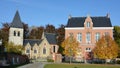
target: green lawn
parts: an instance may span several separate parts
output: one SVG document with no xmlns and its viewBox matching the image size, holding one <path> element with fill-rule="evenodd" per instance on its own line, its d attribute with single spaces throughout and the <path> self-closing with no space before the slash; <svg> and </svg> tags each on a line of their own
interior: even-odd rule
<svg viewBox="0 0 120 68">
<path fill-rule="evenodd" d="M 47 64 L 47 66 L 46 64 L 44 68 L 120 68 L 120 65 L 112 65 L 98 64 Z"/>
</svg>

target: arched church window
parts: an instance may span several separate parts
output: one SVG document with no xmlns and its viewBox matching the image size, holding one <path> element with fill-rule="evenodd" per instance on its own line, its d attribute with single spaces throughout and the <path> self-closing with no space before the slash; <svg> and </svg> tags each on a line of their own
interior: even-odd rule
<svg viewBox="0 0 120 68">
<path fill-rule="evenodd" d="M 20 31 L 18 31 L 18 36 L 20 36 Z"/>
<path fill-rule="evenodd" d="M 16 31 L 14 31 L 14 36 L 16 36 Z"/>
<path fill-rule="evenodd" d="M 43 54 L 46 54 L 46 48 L 44 46 L 43 50 Z"/>
<path fill-rule="evenodd" d="M 30 53 L 30 49 L 28 48 L 26 51 L 26 53 L 30 54 L 28 53 Z"/>
<path fill-rule="evenodd" d="M 37 53 L 37 49 L 34 49 L 34 53 L 36 54 Z"/>
</svg>

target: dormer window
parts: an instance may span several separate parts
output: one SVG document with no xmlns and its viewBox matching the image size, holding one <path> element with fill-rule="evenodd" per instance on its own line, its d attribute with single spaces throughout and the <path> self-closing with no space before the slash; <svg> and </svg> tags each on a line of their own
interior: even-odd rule
<svg viewBox="0 0 120 68">
<path fill-rule="evenodd" d="M 87 22 L 86 27 L 89 28 L 90 26 L 90 22 Z"/>
</svg>

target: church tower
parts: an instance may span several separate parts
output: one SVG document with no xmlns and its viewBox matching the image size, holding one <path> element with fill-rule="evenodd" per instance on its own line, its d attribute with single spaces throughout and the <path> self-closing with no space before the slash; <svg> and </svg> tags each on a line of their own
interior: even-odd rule
<svg viewBox="0 0 120 68">
<path fill-rule="evenodd" d="M 24 36 L 23 31 L 23 25 L 19 15 L 19 12 L 17 10 L 16 13 L 10 26 L 9 33 L 9 42 L 11 42 L 15 44 L 16 45 L 23 45 L 23 34 Z"/>
</svg>

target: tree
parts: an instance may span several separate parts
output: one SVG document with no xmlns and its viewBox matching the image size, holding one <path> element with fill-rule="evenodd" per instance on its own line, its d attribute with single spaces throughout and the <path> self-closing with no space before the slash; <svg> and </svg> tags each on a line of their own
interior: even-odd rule
<svg viewBox="0 0 120 68">
<path fill-rule="evenodd" d="M 103 59 L 107 59 L 105 60 L 109 59 L 113 59 L 117 57 L 118 53 L 118 46 L 114 40 L 109 36 L 104 36 L 100 39 L 99 40 L 96 44 L 96 46 L 93 51 L 94 57 L 96 58 Z"/>
<path fill-rule="evenodd" d="M 120 49 L 120 26 L 114 26 L 114 30 L 113 35 L 114 39 L 118 45 Z"/>
<path fill-rule="evenodd" d="M 22 54 L 22 52 L 24 49 L 25 48 L 21 45 L 15 45 L 12 43 L 6 43 L 5 46 L 7 52 L 10 53 Z"/>
<path fill-rule="evenodd" d="M 62 46 L 61 45 L 64 40 L 65 34 L 65 29 L 64 28 L 65 26 L 61 24 L 59 28 L 57 29 L 56 30 L 57 36 L 58 36 L 57 38 L 57 42 L 59 46 L 59 48 L 58 52 L 62 54 L 63 54 L 63 50 L 64 50 Z"/>
<path fill-rule="evenodd" d="M 48 24 L 47 26 L 46 24 L 45 32 L 50 33 L 55 33 L 56 32 L 55 27 L 55 26 Z"/>
<path fill-rule="evenodd" d="M 9 28 L 10 24 L 8 23 L 2 23 L 2 28 L 0 30 L 0 40 L 1 38 L 4 46 L 5 42 L 8 42 L 9 30 Z"/>
<path fill-rule="evenodd" d="M 64 52 L 63 52 L 66 56 L 70 56 L 70 64 L 71 62 L 71 56 L 76 56 L 77 54 L 79 43 L 75 40 L 77 39 L 73 38 L 73 36 L 70 36 L 62 42 L 62 47 L 64 48 Z"/>
<path fill-rule="evenodd" d="M 41 26 L 39 27 L 38 28 L 38 38 L 41 39 L 44 29 L 44 28 L 45 27 Z"/>
<path fill-rule="evenodd" d="M 28 31 L 29 33 L 29 28 L 28 24 L 23 23 L 24 35 L 24 39 L 27 39 Z"/>
<path fill-rule="evenodd" d="M 119 47 L 118 58 L 120 58 L 120 26 L 114 26 L 114 30 L 113 35 L 115 41 L 118 45 Z"/>
<path fill-rule="evenodd" d="M 29 39 L 41 39 L 42 34 L 44 30 L 44 27 L 42 26 L 34 28 L 33 27 L 29 35 Z"/>
</svg>

